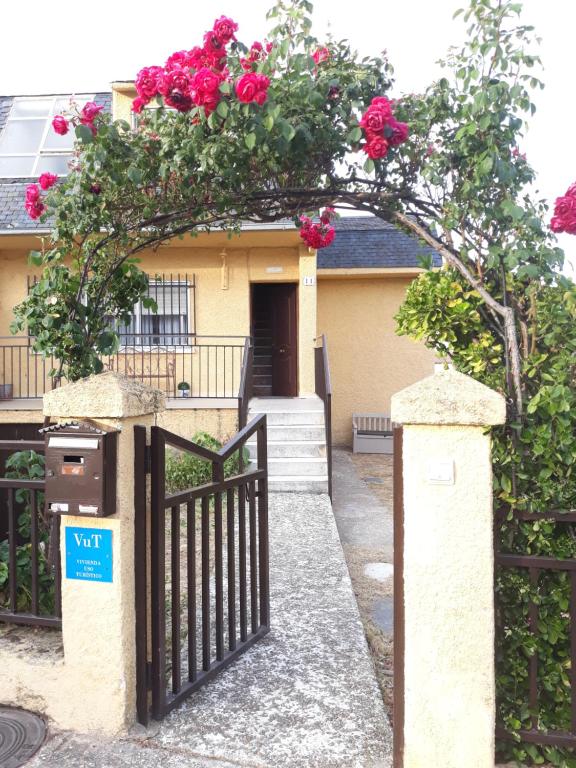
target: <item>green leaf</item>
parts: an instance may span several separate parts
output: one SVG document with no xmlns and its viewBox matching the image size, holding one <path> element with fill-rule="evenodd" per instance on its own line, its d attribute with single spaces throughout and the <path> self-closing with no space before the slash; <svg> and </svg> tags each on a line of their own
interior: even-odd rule
<svg viewBox="0 0 576 768">
<path fill-rule="evenodd" d="M 220 92 L 226 95 L 227 95 L 231 94 L 232 90 L 232 88 L 231 83 L 225 81 L 220 84 Z"/>
<path fill-rule="evenodd" d="M 75 133 L 78 139 L 84 144 L 89 144 L 94 141 L 94 137 L 91 130 L 88 126 L 80 124 L 75 129 Z"/>
<path fill-rule="evenodd" d="M 274 120 L 273 115 L 269 114 L 263 119 L 263 123 L 266 129 L 270 132 L 272 129 L 274 125 Z"/>
<path fill-rule="evenodd" d="M 256 134 L 252 132 L 245 136 L 245 143 L 248 149 L 251 150 L 255 147 L 256 141 Z"/>
<path fill-rule="evenodd" d="M 288 121 L 284 120 L 281 124 L 281 130 L 284 137 L 288 142 L 292 141 L 296 133 L 295 129 Z"/>
<path fill-rule="evenodd" d="M 348 133 L 347 138 L 349 142 L 353 143 L 357 143 L 361 140 L 363 133 L 361 127 L 357 126 Z"/>
<path fill-rule="evenodd" d="M 222 118 L 226 118 L 229 112 L 229 108 L 226 102 L 224 101 L 220 101 L 216 109 L 216 111 Z"/>
<path fill-rule="evenodd" d="M 29 252 L 28 259 L 28 264 L 35 266 L 41 266 L 43 262 L 43 256 L 41 252 L 34 250 Z"/>
<path fill-rule="evenodd" d="M 134 166 L 130 166 L 127 171 L 127 175 L 130 180 L 136 185 L 140 184 L 142 180 L 142 173 L 139 169 Z"/>
<path fill-rule="evenodd" d="M 367 158 L 364 164 L 364 171 L 368 174 L 372 174 L 375 170 L 375 165 L 374 161 L 370 158 Z"/>
</svg>

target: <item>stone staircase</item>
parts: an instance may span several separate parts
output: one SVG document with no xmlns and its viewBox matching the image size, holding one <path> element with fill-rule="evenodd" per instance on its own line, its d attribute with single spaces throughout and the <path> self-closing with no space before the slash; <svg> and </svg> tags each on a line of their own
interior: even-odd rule
<svg viewBox="0 0 576 768">
<path fill-rule="evenodd" d="M 291 492 L 328 493 L 328 477 L 324 412 L 323 402 L 316 396 L 295 398 L 270 398 L 258 397 L 250 400 L 248 420 L 265 413 L 267 417 L 269 486 L 269 491 Z M 252 460 L 256 458 L 256 438 L 246 443 Z"/>
</svg>

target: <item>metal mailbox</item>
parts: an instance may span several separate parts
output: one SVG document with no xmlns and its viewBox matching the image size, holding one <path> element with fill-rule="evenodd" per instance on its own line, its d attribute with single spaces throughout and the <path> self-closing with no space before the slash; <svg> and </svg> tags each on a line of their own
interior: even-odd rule
<svg viewBox="0 0 576 768">
<path fill-rule="evenodd" d="M 46 509 L 48 513 L 93 517 L 112 516 L 116 511 L 116 477 L 117 431 L 113 430 L 107 431 L 93 426 L 87 423 L 71 422 L 63 424 L 52 425 L 41 430 L 45 438 L 45 497 Z"/>
</svg>

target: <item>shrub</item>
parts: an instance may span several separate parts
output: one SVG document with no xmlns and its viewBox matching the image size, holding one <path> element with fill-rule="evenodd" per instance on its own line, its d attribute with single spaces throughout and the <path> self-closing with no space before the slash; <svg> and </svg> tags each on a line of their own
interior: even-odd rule
<svg viewBox="0 0 576 768">
<path fill-rule="evenodd" d="M 171 451 L 166 457 L 166 487 L 170 494 L 210 482 L 212 478 L 212 463 L 191 453 L 176 451 Z M 201 446 L 217 452 L 222 448 L 222 443 L 208 433 L 200 431 L 193 436 L 192 441 Z M 224 476 L 229 477 L 239 472 L 240 457 L 238 452 L 224 462 Z M 249 462 L 248 450 L 244 447 L 243 452 L 244 466 Z"/>
</svg>

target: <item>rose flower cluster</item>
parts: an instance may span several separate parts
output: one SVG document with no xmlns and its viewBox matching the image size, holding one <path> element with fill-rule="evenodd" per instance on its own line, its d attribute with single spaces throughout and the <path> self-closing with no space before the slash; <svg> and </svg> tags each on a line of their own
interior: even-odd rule
<svg viewBox="0 0 576 768">
<path fill-rule="evenodd" d="M 408 124 L 397 121 L 393 115 L 392 102 L 385 97 L 375 97 L 361 119 L 360 124 L 364 132 L 366 142 L 361 149 L 372 159 L 380 159 L 386 157 L 389 148 L 398 146 L 407 140 L 409 129 Z"/>
<path fill-rule="evenodd" d="M 558 233 L 576 234 L 576 183 L 570 186 L 564 196 L 557 198 L 555 204 L 554 215 L 551 220 L 550 226 L 553 232 Z"/>
<path fill-rule="evenodd" d="M 135 84 L 138 95 L 132 106 L 133 112 L 140 113 L 153 98 L 162 97 L 164 104 L 181 112 L 187 112 L 196 107 L 202 107 L 207 117 L 217 108 L 222 95 L 220 89 L 221 84 L 230 78 L 226 68 L 227 54 L 226 46 L 234 40 L 238 25 L 230 18 L 223 16 L 215 21 L 212 29 L 204 35 L 202 46 L 172 54 L 163 67 L 153 66 L 143 68 L 137 75 Z M 271 48 L 268 44 L 265 50 L 261 43 L 254 43 L 247 58 L 241 60 L 241 64 L 246 73 L 235 82 L 235 91 L 238 99 L 244 103 L 256 102 L 259 106 L 265 102 L 270 81 L 267 76 L 253 72 L 253 65 L 264 58 Z"/>
<path fill-rule="evenodd" d="M 96 119 L 104 107 L 93 102 L 87 102 L 79 113 L 69 120 L 62 115 L 56 115 L 52 121 L 52 126 L 55 132 L 60 135 L 66 135 L 70 129 L 70 124 L 87 126 L 95 137 L 97 132 Z M 41 191 L 47 191 L 59 180 L 57 175 L 46 172 L 39 177 L 38 184 L 30 184 L 26 190 L 25 207 L 31 219 L 36 220 L 45 212 L 46 208 L 42 198 Z"/>
<path fill-rule="evenodd" d="M 25 207 L 31 219 L 36 220 L 45 212 L 46 208 L 41 195 L 41 189 L 46 191 L 52 187 L 57 181 L 57 175 L 46 172 L 39 177 L 38 184 L 32 184 L 27 187 L 26 192 Z"/>
<path fill-rule="evenodd" d="M 320 216 L 320 222 L 316 223 L 306 216 L 300 216 L 301 225 L 300 230 L 300 236 L 308 247 L 316 250 L 327 247 L 334 241 L 335 235 L 335 230 L 331 223 L 335 216 L 335 208 L 327 207 Z"/>
</svg>

